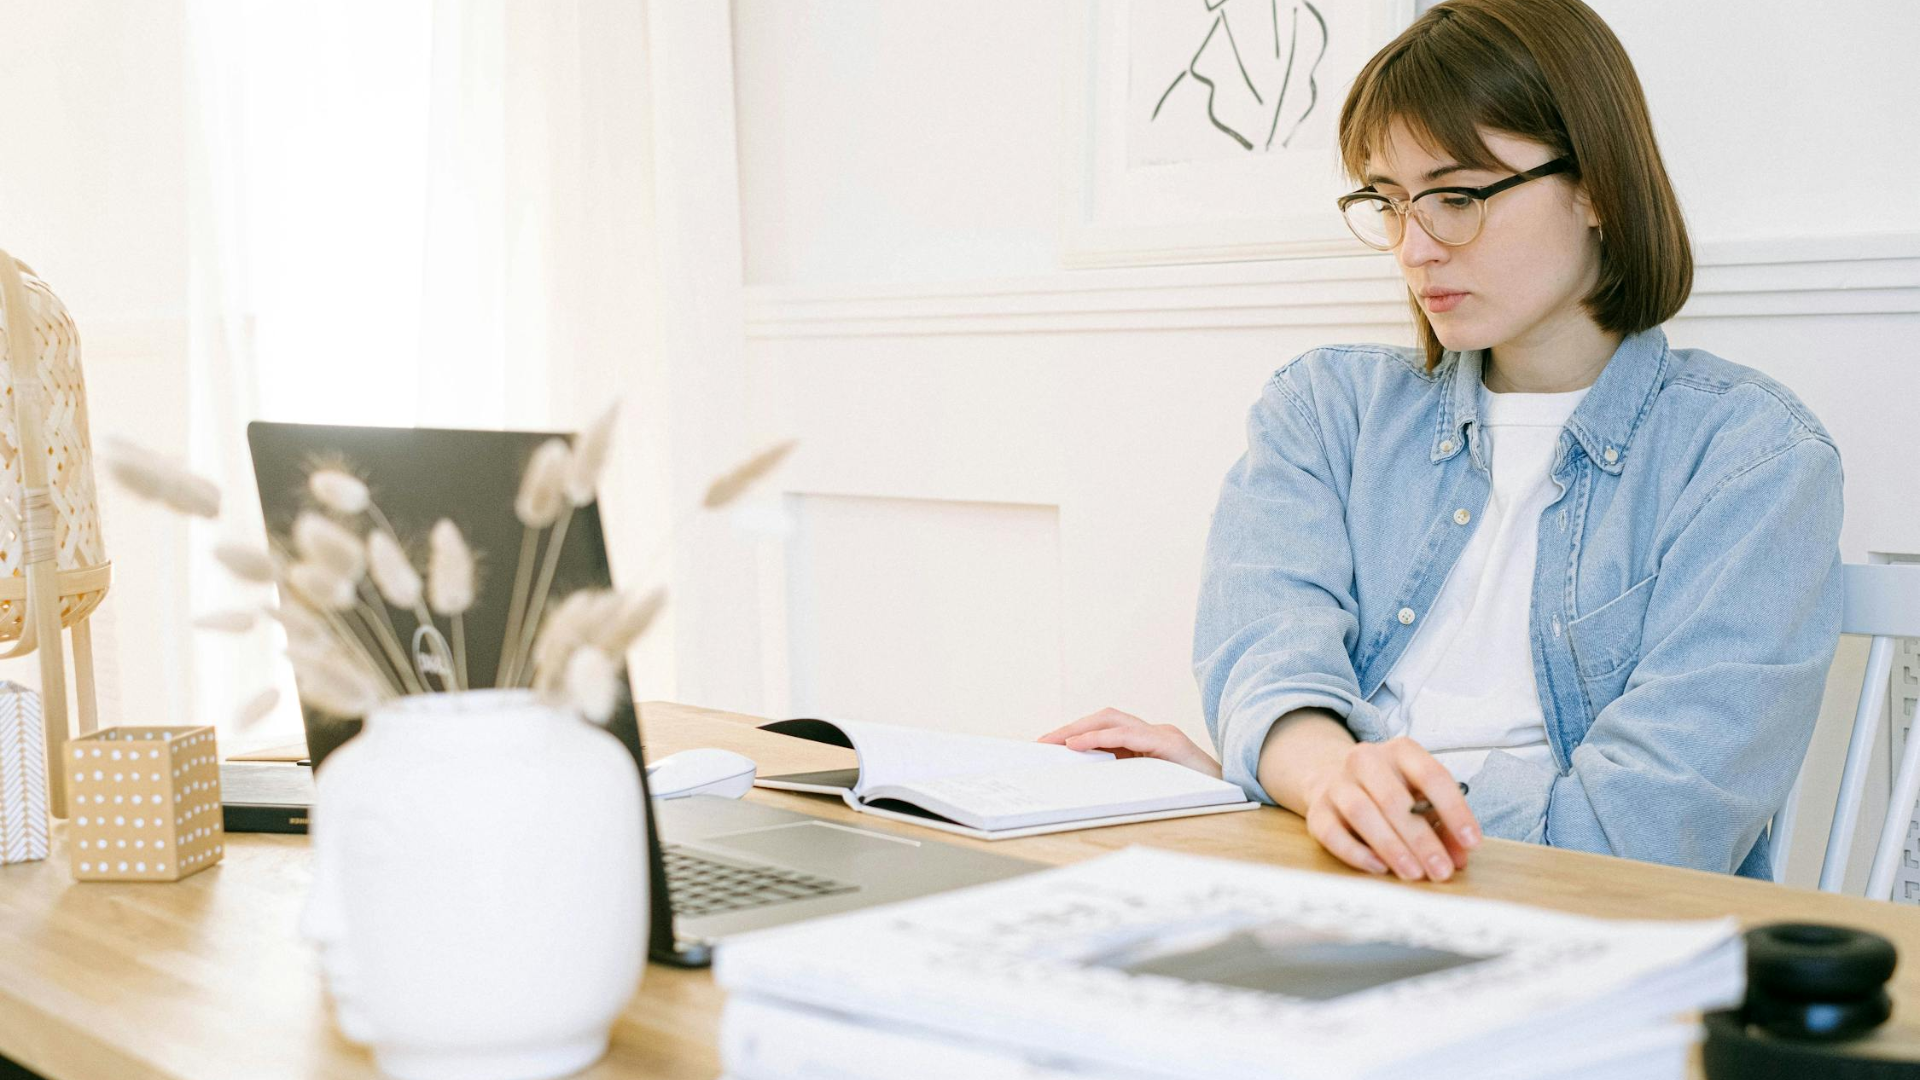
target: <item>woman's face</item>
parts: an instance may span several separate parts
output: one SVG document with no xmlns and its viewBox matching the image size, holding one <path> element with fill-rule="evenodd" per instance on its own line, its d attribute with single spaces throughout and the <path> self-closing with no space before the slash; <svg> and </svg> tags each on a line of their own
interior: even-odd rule
<svg viewBox="0 0 1920 1080">
<path fill-rule="evenodd" d="M 1396 256 L 1407 285 L 1419 301 L 1443 347 L 1457 351 L 1536 347 L 1593 330 L 1592 320 L 1579 303 L 1596 284 L 1599 267 L 1598 223 L 1583 192 L 1564 174 L 1535 179 L 1495 195 L 1485 203 L 1485 223 L 1479 235 L 1465 246 L 1450 247 L 1433 240 L 1410 214 Z M 1370 161 L 1367 180 L 1380 192 L 1405 199 L 1435 187 L 1482 187 L 1551 161 L 1555 154 L 1543 144 L 1482 129 L 1481 137 L 1494 156 L 1511 168 L 1499 172 L 1463 168 L 1448 157 L 1435 157 L 1403 124 L 1395 123 L 1379 155 Z"/>
</svg>

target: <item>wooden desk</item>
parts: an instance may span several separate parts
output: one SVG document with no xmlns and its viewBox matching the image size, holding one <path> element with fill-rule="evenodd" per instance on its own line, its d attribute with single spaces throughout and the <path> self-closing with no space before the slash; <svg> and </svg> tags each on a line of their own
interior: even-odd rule
<svg viewBox="0 0 1920 1080">
<path fill-rule="evenodd" d="M 376 1077 L 370 1056 L 334 1033 L 312 953 L 296 936 L 297 920 L 311 874 L 305 837 L 234 835 L 222 864 L 176 885 L 75 883 L 68 872 L 62 826 L 50 861 L 0 867 L 0 1054 L 56 1080 L 254 1080 Z M 1505 899 L 1600 916 L 1679 918 L 1732 914 L 1749 924 L 1788 919 L 1828 921 L 1872 929 L 1894 940 L 1906 958 L 1894 978 L 1895 1019 L 1877 1040 L 1888 1052 L 1920 1057 L 1920 911 L 1727 877 L 1489 840 L 1466 873 L 1443 885 L 1398 885 Z M 719 1074 L 715 1037 L 722 995 L 706 974 L 652 967 L 615 1032 L 611 1053 L 584 1077 L 710 1080 Z M 1000 842 L 991 849 L 1050 863 L 1068 862 L 1136 843 L 1339 873 L 1349 872 L 1321 851 L 1292 813 L 1264 810 Z M 650 756 L 706 744 L 747 752 L 768 772 L 846 767 L 851 752 L 752 731 L 751 718 L 656 702 L 643 710 Z M 845 820 L 874 823 L 822 798 L 755 790 L 752 798 Z"/>
</svg>

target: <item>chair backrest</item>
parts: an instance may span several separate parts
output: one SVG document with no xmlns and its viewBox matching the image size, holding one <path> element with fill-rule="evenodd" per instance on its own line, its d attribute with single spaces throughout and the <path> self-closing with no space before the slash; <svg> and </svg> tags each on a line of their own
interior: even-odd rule
<svg viewBox="0 0 1920 1080">
<path fill-rule="evenodd" d="M 1865 782 L 1887 697 L 1895 640 L 1904 637 L 1920 637 L 1920 562 L 1894 562 L 1882 555 L 1875 562 L 1842 566 L 1844 603 L 1841 633 L 1873 637 L 1819 880 L 1821 890 L 1840 892 L 1857 828 Z M 1896 769 L 1893 794 L 1880 834 L 1866 895 L 1871 898 L 1889 899 L 1908 825 L 1920 796 L 1920 738 L 1910 738 Z M 1805 767 L 1770 830 L 1770 852 L 1775 881 L 1784 880 L 1789 845 Z"/>
</svg>

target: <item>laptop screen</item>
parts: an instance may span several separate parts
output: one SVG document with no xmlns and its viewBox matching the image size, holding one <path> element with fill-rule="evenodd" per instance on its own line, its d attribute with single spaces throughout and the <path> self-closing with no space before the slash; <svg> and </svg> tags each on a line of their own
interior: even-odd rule
<svg viewBox="0 0 1920 1080">
<path fill-rule="evenodd" d="M 272 536 L 288 537 L 300 511 L 318 508 L 306 486 L 311 470 L 335 466 L 366 481 L 375 504 L 391 524 L 417 567 L 424 567 L 427 537 L 435 521 L 447 517 L 461 529 L 476 557 L 478 576 L 474 606 L 463 616 L 469 686 L 476 689 L 495 686 L 524 531 L 512 508 L 526 463 L 549 433 L 440 429 L 388 428 L 253 422 L 247 431 L 265 523 Z M 610 570 L 597 503 L 576 509 L 562 545 L 548 605 L 578 588 L 610 586 Z M 331 751 L 359 730 L 360 722 L 329 716 L 303 704 L 309 756 L 317 769 Z M 623 677 L 615 713 L 607 726 L 639 760 L 639 742 L 634 708 Z M 388 607 L 399 640 L 409 642 L 418 622 L 413 612 Z M 451 640 L 451 623 L 440 617 L 439 631 Z"/>
</svg>

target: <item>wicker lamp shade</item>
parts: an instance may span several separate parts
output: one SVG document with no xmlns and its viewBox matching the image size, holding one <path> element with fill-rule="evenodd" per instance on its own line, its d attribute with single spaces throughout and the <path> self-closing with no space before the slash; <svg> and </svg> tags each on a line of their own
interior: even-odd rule
<svg viewBox="0 0 1920 1080">
<path fill-rule="evenodd" d="M 64 652 L 60 638 L 63 627 L 73 633 L 76 698 L 82 734 L 96 730 L 97 722 L 88 618 L 105 597 L 112 576 L 101 533 L 77 333 L 63 302 L 27 267 L 0 251 L 0 300 L 4 300 L 5 394 L 0 399 L 0 565 L 0 643 L 14 643 L 0 657 L 40 651 L 48 756 L 59 761 L 68 736 Z M 56 766 L 49 774 L 49 801 L 55 815 L 65 816 L 65 770 Z"/>
</svg>

